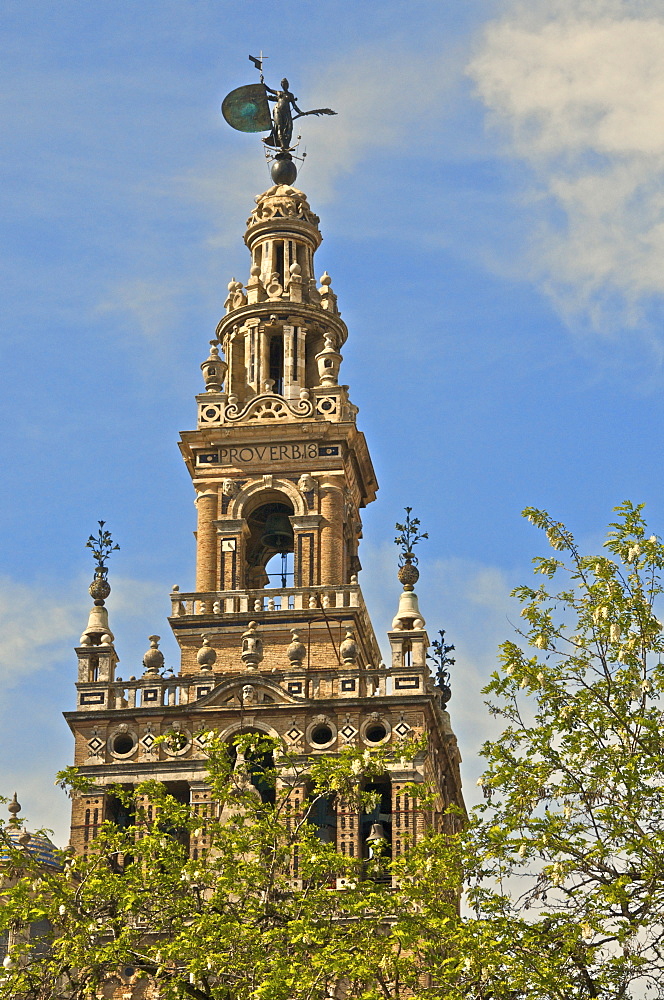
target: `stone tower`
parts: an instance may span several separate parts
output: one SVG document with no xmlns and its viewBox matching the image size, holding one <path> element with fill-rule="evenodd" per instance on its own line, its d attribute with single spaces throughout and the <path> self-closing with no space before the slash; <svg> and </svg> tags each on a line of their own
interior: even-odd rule
<svg viewBox="0 0 664 1000">
<path fill-rule="evenodd" d="M 209 804 L 204 755 L 196 734 L 213 727 L 230 740 L 238 732 L 254 730 L 280 738 L 288 749 L 304 756 L 332 752 L 349 743 L 375 748 L 426 732 L 429 746 L 421 758 L 396 764 L 375 786 L 382 800 L 375 816 L 325 817 L 326 836 L 352 857 L 365 855 L 372 823 L 381 822 L 395 855 L 424 822 L 403 788 L 407 782 L 431 780 L 438 791 L 437 825 L 450 801 L 462 805 L 458 751 L 445 708 L 445 692 L 432 681 L 426 661 L 428 638 L 413 586 L 418 574 L 410 564 L 399 576 L 405 586 L 389 637 L 390 663 L 384 664 L 358 581 L 361 509 L 375 499 L 377 485 L 365 438 L 356 425 L 357 410 L 338 376 L 347 332 L 327 272 L 316 282 L 314 258 L 322 237 L 304 193 L 281 183 L 258 197 L 244 236 L 250 256 L 247 282 L 231 281 L 223 315 L 202 368 L 205 391 L 198 395 L 198 428 L 182 433 L 180 447 L 195 490 L 197 514 L 195 590 L 173 589 L 171 625 L 180 650 L 179 672 L 166 671 L 156 634 L 137 674 L 124 681 L 115 673 L 118 661 L 104 603 L 109 584 L 90 588 L 96 603 L 78 649 L 77 711 L 65 713 L 76 740 L 75 763 L 96 782 L 97 793 L 73 800 L 71 843 L 84 853 L 104 817 L 124 821 L 119 804 L 104 789 L 113 782 L 130 786 L 150 776 L 165 782 L 175 797 L 202 807 Z M 190 844 L 193 855 L 205 846 L 205 832 Z M 154 743 L 162 733 L 173 734 L 167 745 Z"/>
</svg>

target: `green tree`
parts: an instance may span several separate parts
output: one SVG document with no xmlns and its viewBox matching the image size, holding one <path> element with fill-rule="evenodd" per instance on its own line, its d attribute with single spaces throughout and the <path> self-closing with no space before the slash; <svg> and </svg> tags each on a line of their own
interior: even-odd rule
<svg viewBox="0 0 664 1000">
<path fill-rule="evenodd" d="M 306 761 L 284 754 L 275 741 L 246 735 L 239 738 L 236 763 L 212 733 L 205 744 L 209 760 L 209 781 L 222 814 L 217 818 L 203 815 L 175 801 L 157 781 L 143 784 L 132 794 L 116 789 L 128 808 L 148 798 L 150 806 L 135 807 L 134 824 L 123 828 L 105 822 L 87 857 L 65 857 L 63 872 L 41 870 L 24 850 L 6 847 L 12 884 L 0 891 L 0 928 L 49 921 L 48 949 L 36 949 L 27 938 L 13 948 L 3 982 L 3 996 L 40 1000 L 98 997 L 103 982 L 119 970 L 132 968 L 156 984 L 163 999 L 190 997 L 200 1000 L 315 1000 L 334 995 L 335 984 L 344 982 L 349 996 L 370 999 L 432 995 L 424 987 L 437 966 L 446 971 L 446 958 L 439 946 L 447 924 L 456 922 L 461 872 L 447 859 L 454 837 L 429 835 L 413 846 L 405 858 L 390 861 L 376 844 L 368 860 L 345 856 L 321 840 L 313 820 L 317 805 L 335 795 L 350 811 L 374 808 L 375 793 L 361 790 L 363 783 L 384 773 L 392 758 L 386 753 L 351 750 Z M 197 859 L 191 858 L 187 838 L 205 832 L 207 848 Z M 421 746 L 403 744 L 397 752 L 402 757 L 423 752 Z M 296 806 L 291 793 L 306 781 L 308 792 Z M 427 796 L 413 786 L 422 808 L 428 809 Z M 63 780 L 80 785 L 80 779 L 69 771 Z"/>
<path fill-rule="evenodd" d="M 376 845 L 374 858 L 363 860 L 341 855 L 320 838 L 314 819 L 332 795 L 356 812 L 374 807 L 373 793 L 361 790 L 398 759 L 424 752 L 424 747 L 402 745 L 389 752 L 350 750 L 305 760 L 284 754 L 278 743 L 242 736 L 234 764 L 214 734 L 208 738 L 209 780 L 222 816 L 203 816 L 173 800 L 157 782 L 137 789 L 153 806 L 136 808 L 133 827 L 104 824 L 88 858 L 65 858 L 63 872 L 43 871 L 21 847 L 6 844 L 5 882 L 0 887 L 0 929 L 49 922 L 48 951 L 23 938 L 13 949 L 0 994 L 30 1000 L 77 1000 L 98 995 L 105 978 L 128 966 L 155 983 L 163 1000 L 322 1000 L 333 995 L 355 1000 L 620 1000 L 664 996 L 664 798 L 662 625 L 658 618 L 664 545 L 646 529 L 641 508 L 625 503 L 618 510 L 601 555 L 582 556 L 567 528 L 541 511 L 524 512 L 546 534 L 554 554 L 534 561 L 542 585 L 517 588 L 524 623 L 501 649 L 501 665 L 487 687 L 490 711 L 506 722 L 502 736 L 483 745 L 488 767 L 480 781 L 486 799 L 462 829 L 459 817 L 451 817 L 446 834 L 426 834 L 401 857 L 391 861 Z M 186 838 L 205 830 L 208 851 L 191 858 Z M 422 786 L 411 788 L 425 814 L 432 802 Z M 457 902 L 462 881 L 466 898 L 460 914 Z M 294 806 L 293 791 L 308 788 Z M 129 810 L 132 797 L 118 788 Z M 250 782 L 250 767 L 263 771 Z"/>
<path fill-rule="evenodd" d="M 468 898 L 475 919 L 465 923 L 467 962 L 463 974 L 472 996 L 558 998 L 664 996 L 664 715 L 661 702 L 664 682 L 662 622 L 657 617 L 664 552 L 660 539 L 648 533 L 641 507 L 626 503 L 618 507 L 601 555 L 582 556 L 569 530 L 545 512 L 528 508 L 523 514 L 545 532 L 554 554 L 535 560 L 535 571 L 545 579 L 540 586 L 517 588 L 524 626 L 517 630 L 522 642 L 505 642 L 501 649 L 502 670 L 495 673 L 485 691 L 491 696 L 490 711 L 506 722 L 502 736 L 482 748 L 488 767 L 481 783 L 486 800 L 468 834 L 472 843 L 467 855 Z"/>
</svg>

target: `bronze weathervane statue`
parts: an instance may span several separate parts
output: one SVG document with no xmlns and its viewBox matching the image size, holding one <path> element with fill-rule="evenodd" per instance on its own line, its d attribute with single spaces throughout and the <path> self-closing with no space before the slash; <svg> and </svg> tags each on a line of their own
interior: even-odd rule
<svg viewBox="0 0 664 1000">
<path fill-rule="evenodd" d="M 297 106 L 297 99 L 289 88 L 289 80 L 282 78 L 280 91 L 265 85 L 262 69 L 263 59 L 262 53 L 260 58 L 248 56 L 260 73 L 260 83 L 237 88 L 227 95 L 222 104 L 222 113 L 228 124 L 239 131 L 250 132 L 269 131 L 269 135 L 262 140 L 266 146 L 277 151 L 272 159 L 271 174 L 276 184 L 293 184 L 297 171 L 292 155 L 295 147 L 291 146 L 294 120 L 304 116 L 336 115 L 334 110 L 326 108 L 303 111 Z M 271 115 L 268 101 L 274 103 Z"/>
</svg>

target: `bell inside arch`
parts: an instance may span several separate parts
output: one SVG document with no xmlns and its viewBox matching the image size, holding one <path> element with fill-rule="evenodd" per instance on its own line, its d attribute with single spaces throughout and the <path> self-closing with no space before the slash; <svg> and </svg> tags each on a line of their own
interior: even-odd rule
<svg viewBox="0 0 664 1000">
<path fill-rule="evenodd" d="M 284 513 L 270 513 L 267 518 L 261 539 L 262 544 L 268 548 L 274 549 L 278 552 L 283 554 L 293 550 L 294 542 L 294 538 L 292 526 L 288 515 Z"/>
</svg>

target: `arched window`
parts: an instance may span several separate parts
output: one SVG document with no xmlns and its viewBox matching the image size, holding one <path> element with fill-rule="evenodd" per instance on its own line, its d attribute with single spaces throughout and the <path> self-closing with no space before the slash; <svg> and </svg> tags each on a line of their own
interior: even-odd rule
<svg viewBox="0 0 664 1000">
<path fill-rule="evenodd" d="M 363 814 L 361 818 L 360 835 L 363 857 L 368 858 L 372 849 L 371 838 L 378 834 L 383 834 L 385 846 L 381 855 L 389 861 L 392 854 L 392 790 L 390 777 L 385 775 L 368 783 L 364 786 L 364 792 L 372 792 L 376 795 L 377 804 L 371 812 Z M 389 880 L 390 876 L 386 874 L 385 879 Z"/>
<path fill-rule="evenodd" d="M 289 519 L 294 513 L 291 503 L 276 501 L 264 502 L 250 513 L 247 518 L 250 534 L 246 549 L 246 582 L 249 589 L 261 589 L 266 586 L 286 586 L 283 580 L 293 580 L 292 554 L 294 549 L 293 530 Z M 270 574 L 267 570 L 268 563 L 272 563 Z M 282 495 L 275 492 L 271 495 L 278 498 Z"/>
<path fill-rule="evenodd" d="M 247 750 L 244 755 L 252 785 L 257 789 L 263 803 L 275 804 L 276 794 L 274 776 L 274 754 L 270 751 L 263 751 L 258 747 Z M 237 746 L 236 742 L 237 736 L 249 733 L 259 737 L 267 735 L 254 729 L 244 729 L 234 735 L 228 743 L 228 749 L 230 760 L 234 767 L 237 759 Z"/>
<path fill-rule="evenodd" d="M 308 821 L 315 827 L 316 835 L 321 842 L 336 845 L 336 833 L 337 821 L 335 795 L 332 794 L 315 799 Z M 315 798 L 316 794 L 314 789 L 309 796 L 310 800 Z"/>
<path fill-rule="evenodd" d="M 269 376 L 273 383 L 272 387 L 274 392 L 278 394 L 283 394 L 284 384 L 284 343 L 282 334 L 275 334 L 270 338 L 269 349 Z"/>
</svg>

